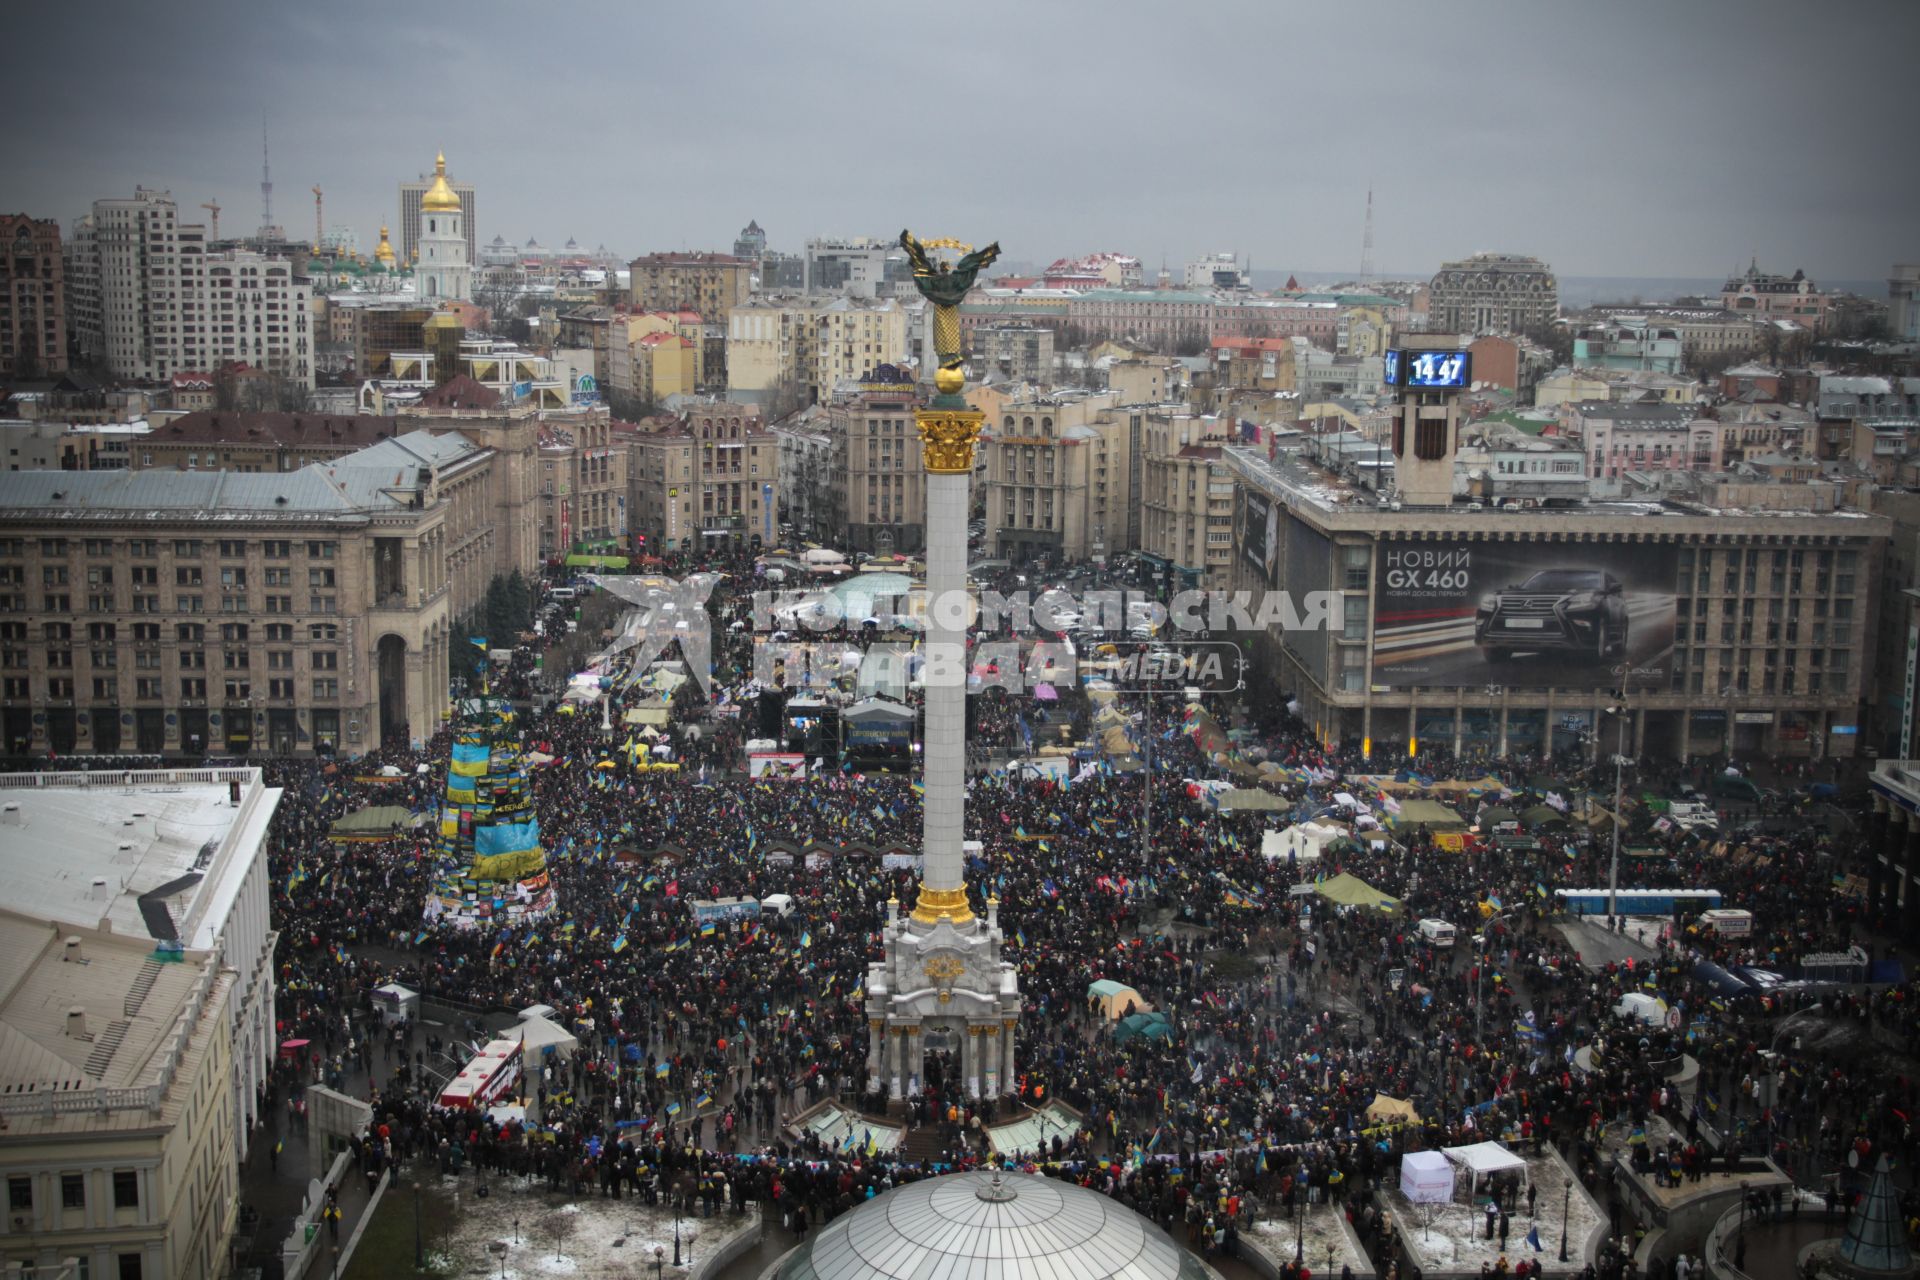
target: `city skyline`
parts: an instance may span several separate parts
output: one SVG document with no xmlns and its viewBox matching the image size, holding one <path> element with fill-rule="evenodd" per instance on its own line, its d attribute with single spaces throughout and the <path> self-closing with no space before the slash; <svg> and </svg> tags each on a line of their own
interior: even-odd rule
<svg viewBox="0 0 1920 1280">
<path fill-rule="evenodd" d="M 272 141 L 276 222 L 297 238 L 311 235 L 314 185 L 326 191 L 326 226 L 351 225 L 368 251 L 381 225 L 398 221 L 398 188 L 447 153 L 449 175 L 481 192 L 480 241 L 608 244 L 619 253 L 725 248 L 751 217 L 769 230 L 771 247 L 796 252 L 808 236 L 879 234 L 876 222 L 995 227 L 1014 262 L 1113 248 L 1174 269 L 1205 253 L 1231 249 L 1263 271 L 1357 272 L 1368 189 L 1374 191 L 1376 275 L 1418 275 L 1482 249 L 1533 254 L 1568 276 L 1708 276 L 1747 264 L 1834 280 L 1874 280 L 1920 251 L 1901 213 L 1920 196 L 1914 141 L 1872 122 L 1899 118 L 1899 55 L 1920 33 L 1920 13 L 1892 4 L 1851 5 L 1844 20 L 1775 5 L 1622 6 L 1545 14 L 1490 0 L 1462 0 L 1445 24 L 1408 20 L 1430 10 L 1393 5 L 1362 35 L 1328 11 L 1220 4 L 1182 22 L 1170 43 L 1152 11 L 1127 4 L 1103 10 L 1098 30 L 1086 15 L 985 5 L 965 25 L 907 22 L 880 5 L 846 5 L 829 31 L 808 11 L 756 5 L 724 30 L 702 15 L 579 6 L 542 51 L 537 41 L 498 41 L 484 12 L 459 28 L 353 5 L 349 18 L 218 4 L 198 9 L 199 24 L 93 23 L 83 31 L 62 11 L 24 15 L 28 43 L 91 49 L 85 97 L 55 57 L 22 68 L 22 92 L 64 102 L 46 128 L 10 139 L 13 207 L 69 225 L 96 199 L 129 196 L 136 185 L 170 189 L 185 211 L 217 199 L 226 235 L 250 233 L 258 221 L 262 120 Z M 932 61 L 968 83 L 952 129 L 907 110 L 897 139 L 858 128 L 882 102 L 910 103 Z M 601 48 L 705 50 L 706 58 L 662 57 L 668 76 L 596 66 Z M 180 77 L 210 28 L 237 56 L 219 78 Z M 1840 107 L 1808 81 L 1844 56 L 1852 102 Z M 945 172 L 893 160 L 929 145 L 952 158 Z M 473 107 L 476 91 L 485 102 L 527 101 L 525 112 Z M 1165 65 L 1125 55 L 1151 38 Z M 1145 78 L 1166 91 L 1157 107 L 1135 92 Z M 859 74 L 833 74 L 837 48 Z M 1109 56 L 1081 56 L 1107 32 Z"/>
</svg>

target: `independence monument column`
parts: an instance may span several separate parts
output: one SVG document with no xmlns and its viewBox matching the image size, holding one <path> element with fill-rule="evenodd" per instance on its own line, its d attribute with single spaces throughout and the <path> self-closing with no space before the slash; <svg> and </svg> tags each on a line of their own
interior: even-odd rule
<svg viewBox="0 0 1920 1280">
<path fill-rule="evenodd" d="M 966 405 L 958 308 L 978 272 L 999 256 L 997 244 L 980 250 L 948 240 L 922 242 L 904 231 L 900 240 L 913 264 L 916 287 L 934 308 L 934 338 L 939 360 L 932 402 L 915 413 L 927 472 L 925 612 L 923 671 L 925 716 L 922 886 L 911 912 L 903 915 L 897 902 L 888 904 L 884 961 L 871 967 L 867 978 L 870 1086 L 898 1100 L 918 1091 L 929 1079 L 930 1055 L 937 1055 L 944 1094 L 961 1087 L 970 1096 L 1010 1092 L 1013 1087 L 1013 1032 L 1021 1008 L 1013 965 L 1001 960 L 996 900 L 986 899 L 984 918 L 975 914 L 966 889 L 963 840 L 965 705 L 968 668 L 965 639 L 971 612 L 965 561 L 974 451 L 985 416 Z M 950 268 L 936 263 L 927 251 L 950 250 L 965 254 Z"/>
</svg>

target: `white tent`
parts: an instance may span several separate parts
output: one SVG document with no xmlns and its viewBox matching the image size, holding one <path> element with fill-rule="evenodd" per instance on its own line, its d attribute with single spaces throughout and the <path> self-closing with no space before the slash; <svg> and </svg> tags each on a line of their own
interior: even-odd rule
<svg viewBox="0 0 1920 1280">
<path fill-rule="evenodd" d="M 1401 1159 L 1401 1194 L 1411 1203 L 1446 1203 L 1451 1200 L 1454 1187 L 1453 1169 L 1446 1156 L 1434 1151 L 1407 1152 Z"/>
<path fill-rule="evenodd" d="M 1303 821 L 1281 831 L 1269 831 L 1263 834 L 1261 852 L 1271 862 L 1291 857 L 1299 862 L 1316 861 L 1320 859 L 1326 847 L 1347 834 L 1337 825 Z"/>
<path fill-rule="evenodd" d="M 578 1039 L 563 1027 L 543 1016 L 536 1015 L 523 1019 L 519 1024 L 503 1033 L 503 1038 L 522 1042 L 523 1055 L 530 1058 L 550 1046 L 563 1058 L 578 1048 Z"/>
<path fill-rule="evenodd" d="M 1502 1171 L 1526 1169 L 1526 1161 L 1495 1141 L 1484 1141 L 1479 1143 L 1442 1149 L 1447 1158 L 1466 1167 L 1472 1177 L 1472 1184 L 1475 1190 L 1481 1177 Z"/>
</svg>

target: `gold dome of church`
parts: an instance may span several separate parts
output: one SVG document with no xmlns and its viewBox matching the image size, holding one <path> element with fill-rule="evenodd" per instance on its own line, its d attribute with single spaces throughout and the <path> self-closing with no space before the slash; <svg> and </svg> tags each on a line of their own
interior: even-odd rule
<svg viewBox="0 0 1920 1280">
<path fill-rule="evenodd" d="M 433 185 L 422 197 L 421 210 L 431 212 L 451 212 L 460 210 L 460 199 L 447 182 L 444 153 L 438 153 L 436 160 L 436 175 Z"/>
<path fill-rule="evenodd" d="M 374 254 L 375 260 L 382 265 L 391 267 L 395 264 L 396 256 L 389 239 L 389 228 L 383 223 L 380 232 L 380 238 Z"/>
</svg>

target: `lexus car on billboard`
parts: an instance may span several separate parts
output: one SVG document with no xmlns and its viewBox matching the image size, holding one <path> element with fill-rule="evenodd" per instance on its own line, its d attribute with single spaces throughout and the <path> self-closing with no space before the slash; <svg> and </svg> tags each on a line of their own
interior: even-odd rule
<svg viewBox="0 0 1920 1280">
<path fill-rule="evenodd" d="M 1380 685 L 1453 687 L 1484 684 L 1608 688 L 1664 682 L 1670 673 L 1675 624 L 1674 559 L 1669 549 L 1645 545 L 1445 545 L 1383 543 L 1375 631 L 1373 683 Z"/>
</svg>

